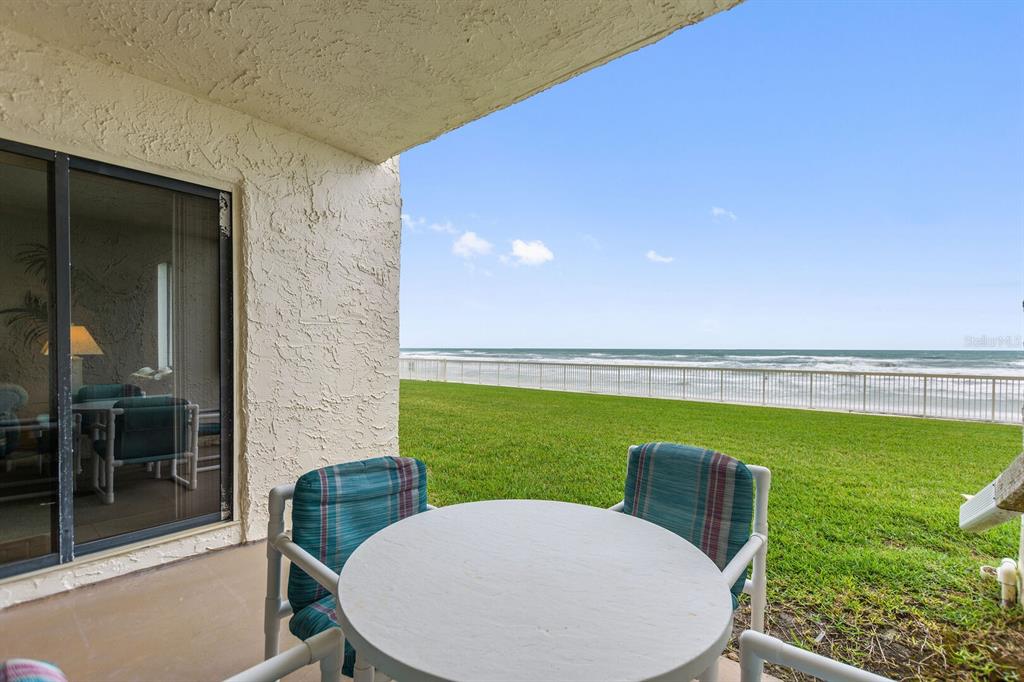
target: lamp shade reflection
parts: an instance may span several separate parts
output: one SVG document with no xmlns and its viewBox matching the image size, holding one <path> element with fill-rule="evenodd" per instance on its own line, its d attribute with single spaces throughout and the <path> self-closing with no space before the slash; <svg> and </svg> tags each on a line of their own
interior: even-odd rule
<svg viewBox="0 0 1024 682">
<path fill-rule="evenodd" d="M 84 325 L 73 325 L 71 327 L 71 352 L 73 356 L 96 355 L 103 355 L 103 352 L 94 338 Z M 48 356 L 49 350 L 49 345 L 47 340 L 43 347 L 43 354 Z"/>
<path fill-rule="evenodd" d="M 81 356 L 92 355 L 90 356 L 103 355 L 103 352 L 94 338 L 85 326 L 72 324 L 70 338 L 71 342 L 72 380 L 72 390 L 76 389 L 84 385 L 83 376 L 83 370 Z M 49 346 L 47 341 L 43 347 L 43 355 L 49 355 Z"/>
</svg>

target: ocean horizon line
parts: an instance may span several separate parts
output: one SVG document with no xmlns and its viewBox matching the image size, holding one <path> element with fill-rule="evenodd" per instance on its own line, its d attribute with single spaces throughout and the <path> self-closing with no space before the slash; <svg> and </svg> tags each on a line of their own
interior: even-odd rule
<svg viewBox="0 0 1024 682">
<path fill-rule="evenodd" d="M 913 350 L 897 349 L 871 350 L 849 349 L 693 349 L 671 348 L 530 348 L 521 347 L 491 348 L 447 347 L 404 347 L 399 350 L 402 358 L 437 357 L 455 360 L 494 360 L 601 364 L 676 365 L 728 368 L 783 369 L 841 372 L 860 372 L 1024 376 L 1024 350 L 1002 349 Z"/>
<path fill-rule="evenodd" d="M 486 346 L 452 345 L 450 346 L 400 346 L 400 351 L 449 350 L 470 350 L 493 351 L 500 350 L 541 351 L 546 350 L 559 351 L 578 350 L 598 352 L 603 351 L 674 351 L 699 352 L 703 351 L 724 352 L 793 352 L 798 351 L 813 352 L 862 352 L 866 353 L 885 352 L 927 353 L 964 352 L 975 352 L 982 353 L 991 352 L 1024 353 L 1024 347 L 1020 348 L 987 347 L 975 348 L 857 348 L 850 347 L 836 348 L 792 347 L 722 347 L 718 348 L 702 347 L 639 347 L 559 346 Z"/>
</svg>

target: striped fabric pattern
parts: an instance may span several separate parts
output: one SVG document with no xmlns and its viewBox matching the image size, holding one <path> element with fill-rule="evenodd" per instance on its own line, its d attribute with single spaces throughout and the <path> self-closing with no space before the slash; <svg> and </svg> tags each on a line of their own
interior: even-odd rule
<svg viewBox="0 0 1024 682">
<path fill-rule="evenodd" d="M 630 447 L 624 498 L 623 512 L 648 520 L 676 533 L 704 551 L 720 569 L 724 568 L 750 537 L 753 514 L 754 483 L 752 474 L 742 462 L 716 451 L 671 443 L 649 443 Z M 731 588 L 735 608 L 745 580 L 742 576 Z"/>
<path fill-rule="evenodd" d="M 427 502 L 426 466 L 416 459 L 397 457 L 380 457 L 366 460 L 339 464 L 306 473 L 296 483 L 292 511 L 292 540 L 338 574 L 354 550 L 374 533 L 402 519 L 425 510 Z M 299 568 L 292 564 L 289 571 L 288 598 L 295 614 L 330 595 L 328 591 Z"/>
<path fill-rule="evenodd" d="M 303 640 L 307 639 L 331 627 L 338 627 L 338 623 L 335 598 L 332 594 L 322 599 L 309 605 L 296 613 L 289 622 L 289 629 L 292 634 Z M 352 677 L 354 668 L 355 656 L 355 650 L 346 640 L 342 672 L 346 677 Z"/>
<path fill-rule="evenodd" d="M 8 659 L 0 664 L 0 682 L 68 682 L 67 678 L 59 668 L 52 664 L 31 659 Z"/>
</svg>

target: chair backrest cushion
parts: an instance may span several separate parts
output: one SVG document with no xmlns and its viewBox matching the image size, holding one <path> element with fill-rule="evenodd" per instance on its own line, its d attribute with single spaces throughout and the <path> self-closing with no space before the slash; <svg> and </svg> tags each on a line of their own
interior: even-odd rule
<svg viewBox="0 0 1024 682">
<path fill-rule="evenodd" d="M 115 435 L 114 444 L 115 458 L 119 460 L 154 458 L 183 452 L 187 446 L 188 414 L 188 401 L 182 398 L 162 397 L 146 397 L 124 398 L 115 403 L 113 407 L 123 411 L 115 417 Z"/>
<path fill-rule="evenodd" d="M 57 666 L 44 662 L 31 659 L 9 659 L 0 663 L 0 682 L 68 682 L 67 678 Z"/>
<path fill-rule="evenodd" d="M 648 520 L 674 532 L 701 549 L 722 570 L 750 537 L 753 512 L 754 478 L 742 462 L 716 451 L 671 443 L 649 443 L 630 447 L 624 498 L 623 512 Z M 734 598 L 741 593 L 745 580 L 741 577 L 731 588 Z"/>
<path fill-rule="evenodd" d="M 114 400 L 131 397 L 136 397 L 145 395 L 142 389 L 137 385 L 115 383 L 117 384 L 93 384 L 80 387 L 73 398 L 73 402 L 78 403 L 100 400 Z M 97 423 L 97 415 L 86 411 L 82 416 L 82 425 L 84 429 L 89 430 Z"/>
<path fill-rule="evenodd" d="M 79 388 L 75 395 L 74 402 L 84 402 L 94 400 L 112 400 L 121 398 L 136 397 L 144 395 L 142 389 L 138 386 L 131 384 L 93 384 L 83 386 Z"/>
<path fill-rule="evenodd" d="M 427 502 L 426 466 L 417 459 L 399 457 L 380 457 L 361 461 L 348 462 L 305 473 L 296 483 L 292 506 L 292 540 L 338 574 L 354 550 L 374 533 L 397 521 L 425 510 Z M 327 595 L 328 591 L 293 564 L 289 569 L 288 598 L 295 612 Z"/>
</svg>

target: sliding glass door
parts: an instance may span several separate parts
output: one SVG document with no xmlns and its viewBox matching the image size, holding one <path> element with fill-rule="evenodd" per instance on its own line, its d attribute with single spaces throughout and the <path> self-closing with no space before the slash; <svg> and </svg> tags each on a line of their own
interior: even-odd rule
<svg viewBox="0 0 1024 682">
<path fill-rule="evenodd" d="M 72 556 L 228 518 L 231 506 L 231 280 L 230 195 L 212 189 L 32 148 L 38 158 L 17 155 L 20 146 L 0 142 L 0 175 L 0 340 L 0 575 L 71 560 Z"/>
<path fill-rule="evenodd" d="M 43 559 L 57 553 L 57 462 L 54 433 L 49 416 L 51 409 L 51 358 L 42 352 L 49 334 L 50 264 L 49 236 L 52 166 L 46 160 L 0 150 L 0 326 L 0 520 L 0 565 Z"/>
</svg>

